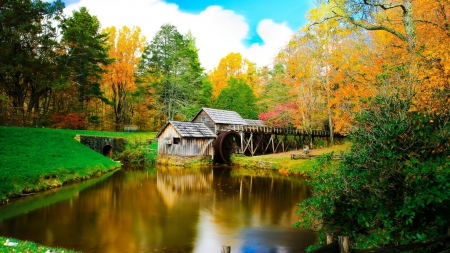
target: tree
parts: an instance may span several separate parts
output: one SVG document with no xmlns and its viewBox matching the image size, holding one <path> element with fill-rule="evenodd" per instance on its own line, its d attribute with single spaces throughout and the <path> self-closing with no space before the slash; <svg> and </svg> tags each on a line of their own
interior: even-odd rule
<svg viewBox="0 0 450 253">
<path fill-rule="evenodd" d="M 209 73 L 209 78 L 213 85 L 213 97 L 217 98 L 223 89 L 227 87 L 228 81 L 232 78 L 240 79 L 244 79 L 253 91 L 255 95 L 259 95 L 258 86 L 257 88 L 258 81 L 256 71 L 255 64 L 246 59 L 244 59 L 240 53 L 234 53 L 232 52 L 220 60 L 218 67 Z"/>
<path fill-rule="evenodd" d="M 202 81 L 202 71 L 195 46 L 195 42 L 192 38 L 186 37 L 179 33 L 174 25 L 164 24 L 144 51 L 140 65 L 141 80 L 145 79 L 150 85 L 154 92 L 155 98 L 155 106 L 162 114 L 165 121 L 172 120 L 177 116 L 186 117 L 186 115 L 182 115 L 184 108 L 192 104 L 198 96 Z"/>
<path fill-rule="evenodd" d="M 256 105 L 256 98 L 252 90 L 248 85 L 243 79 L 238 80 L 234 78 L 231 78 L 228 83 L 227 87 L 222 90 L 214 104 L 215 108 L 235 111 L 240 114 L 243 118 L 250 119 L 257 119 L 259 111 Z"/>
<path fill-rule="evenodd" d="M 30 118 L 32 112 L 39 113 L 41 106 L 41 98 L 59 86 L 60 80 L 59 55 L 60 48 L 57 39 L 58 34 L 56 24 L 61 17 L 64 4 L 58 0 L 52 3 L 45 3 L 41 1 L 16 1 L 6 0 L 0 2 L 0 93 L 5 94 L 11 104 L 7 108 L 13 108 L 12 112 L 8 110 L 11 117 L 22 116 L 22 124 L 26 124 L 26 120 Z"/>
<path fill-rule="evenodd" d="M 297 225 L 320 231 L 322 242 L 327 231 L 335 231 L 336 235 L 349 235 L 357 248 L 367 248 L 403 244 L 432 238 L 446 233 L 450 222 L 448 215 L 450 208 L 450 194 L 447 190 L 450 174 L 450 131 L 450 113 L 427 115 L 411 111 L 412 102 L 395 93 L 389 96 L 378 96 L 372 99 L 367 110 L 363 110 L 357 118 L 355 129 L 351 134 L 352 147 L 350 153 L 344 156 L 343 162 L 337 165 L 331 164 L 331 156 L 313 173 L 310 182 L 313 188 L 312 197 L 300 204 L 301 219 Z"/>
<path fill-rule="evenodd" d="M 293 128 L 296 120 L 294 115 L 296 115 L 299 110 L 298 104 L 283 102 L 285 103 L 280 103 L 276 105 L 274 109 L 265 113 L 260 113 L 258 118 L 271 127 L 284 128 Z"/>
<path fill-rule="evenodd" d="M 273 68 L 270 68 L 266 66 L 263 67 L 258 70 L 258 78 L 259 82 L 258 86 L 262 88 L 261 89 L 260 95 L 258 98 L 258 105 L 262 111 L 269 111 L 273 109 L 281 101 L 292 101 L 293 97 L 289 92 L 289 87 L 283 83 L 283 79 L 285 75 L 285 71 L 284 66 L 282 63 L 276 61 Z"/>
<path fill-rule="evenodd" d="M 396 82 L 395 89 L 400 86 L 403 90 L 402 96 L 407 96 L 415 102 L 412 109 L 426 113 L 439 111 L 445 114 L 444 104 L 448 103 L 450 96 L 450 84 L 448 80 L 449 75 L 444 66 L 449 63 L 448 48 L 442 45 L 449 43 L 450 35 L 450 27 L 448 19 L 448 10 L 449 6 L 447 1 L 433 0 L 424 0 L 380 1 L 353 0 L 349 1 L 329 1 L 334 14 L 324 19 L 336 19 L 373 32 L 377 41 L 373 45 L 380 43 L 381 47 L 377 47 L 378 53 L 392 56 L 390 61 L 386 59 L 384 73 L 394 78 L 391 83 Z M 396 71 L 403 68 L 402 72 Z"/>
<path fill-rule="evenodd" d="M 137 88 L 135 82 L 135 75 L 141 55 L 144 49 L 145 37 L 141 36 L 141 31 L 139 27 L 134 27 L 131 29 L 125 26 L 118 31 L 117 31 L 115 27 L 106 28 L 103 33 L 108 34 L 109 57 L 115 59 L 113 63 L 105 66 L 104 69 L 106 71 L 102 80 L 103 88 L 106 92 L 105 95 L 110 102 L 114 110 L 116 130 L 120 130 L 125 122 L 126 118 L 129 118 L 132 110 L 131 95 Z"/>
<path fill-rule="evenodd" d="M 351 132 L 352 150 L 339 165 L 335 166 L 329 162 L 331 155 L 312 175 L 313 196 L 302 204 L 300 225 L 320 230 L 322 241 L 324 232 L 335 230 L 340 235 L 349 235 L 357 248 L 365 248 L 404 244 L 434 237 L 446 233 L 450 220 L 446 215 L 449 211 L 450 195 L 445 190 L 449 182 L 450 126 L 448 72 L 445 67 L 448 63 L 449 50 L 441 45 L 449 42 L 447 22 L 448 4 L 444 1 L 366 1 L 330 1 L 333 13 L 315 22 L 321 24 L 333 18 L 371 31 L 366 43 L 375 54 L 371 56 L 374 63 L 373 76 L 366 76 L 358 81 L 377 90 L 376 97 L 362 99 L 366 104 L 361 107 Z M 358 58 L 346 57 L 357 63 Z M 340 67 L 349 63 L 343 62 Z"/>
<path fill-rule="evenodd" d="M 75 86 L 78 93 L 77 99 L 78 105 L 77 109 L 83 111 L 85 107 L 84 104 L 94 98 L 102 99 L 106 101 L 100 88 L 100 81 L 104 72 L 102 66 L 110 64 L 113 60 L 108 57 L 107 39 L 109 35 L 100 32 L 100 23 L 97 17 L 90 15 L 85 7 L 81 7 L 79 11 L 73 11 L 73 16 L 63 20 L 61 27 L 63 36 L 61 42 L 66 48 L 66 52 L 65 59 L 67 68 L 66 73 L 71 83 Z"/>
</svg>

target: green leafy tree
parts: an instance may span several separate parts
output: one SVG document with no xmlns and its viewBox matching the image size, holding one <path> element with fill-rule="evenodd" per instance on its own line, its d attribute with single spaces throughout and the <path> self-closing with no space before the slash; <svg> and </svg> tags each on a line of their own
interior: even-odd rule
<svg viewBox="0 0 450 253">
<path fill-rule="evenodd" d="M 203 70 L 200 65 L 194 39 L 190 35 L 184 36 L 178 32 L 175 26 L 168 24 L 164 24 L 144 51 L 140 65 L 140 80 L 149 83 L 155 98 L 154 106 L 162 114 L 164 121 L 173 120 L 176 116 L 182 118 L 188 118 L 184 109 L 192 106 L 198 98 L 201 91 Z"/>
<path fill-rule="evenodd" d="M 25 0 L 25 1 L 5 0 L 0 2 L 0 93 L 4 93 L 11 105 L 13 111 L 7 111 L 12 116 L 23 116 L 23 125 L 32 113 L 39 113 L 42 106 L 40 102 L 42 97 L 50 93 L 57 86 L 59 79 L 60 69 L 58 65 L 60 55 L 58 52 L 60 48 L 57 39 L 58 34 L 56 25 L 57 21 L 61 19 L 64 6 L 62 2 L 58 0 L 52 3 L 47 3 L 40 1 Z"/>
<path fill-rule="evenodd" d="M 76 87 L 78 94 L 78 103 L 80 111 L 84 109 L 84 103 L 94 98 L 98 98 L 106 101 L 100 88 L 100 80 L 105 70 L 100 66 L 110 64 L 114 60 L 109 58 L 107 44 L 108 34 L 100 32 L 100 23 L 96 16 L 90 15 L 85 7 L 81 7 L 79 11 L 74 11 L 73 16 L 66 19 L 62 22 L 62 43 L 66 48 L 66 73 L 70 81 Z"/>
<path fill-rule="evenodd" d="M 357 119 L 355 130 L 351 133 L 352 147 L 350 152 L 339 165 L 333 166 L 329 159 L 312 174 L 310 182 L 313 188 L 313 196 L 300 204 L 301 220 L 295 225 L 320 230 L 322 243 L 326 232 L 334 231 L 339 235 L 349 236 L 357 248 L 367 248 L 410 243 L 446 234 L 450 221 L 450 193 L 447 189 L 450 185 L 450 114 L 426 115 L 411 111 L 412 101 L 400 98 L 397 93 L 387 97 L 375 97 L 367 110 L 361 112 Z"/>
<path fill-rule="evenodd" d="M 250 119 L 257 119 L 259 112 L 258 108 L 256 104 L 256 98 L 253 91 L 247 83 L 242 79 L 238 80 L 232 77 L 228 82 L 228 86 L 221 91 L 214 105 L 215 108 L 228 110 L 232 110 L 238 112 L 243 118 Z"/>
</svg>

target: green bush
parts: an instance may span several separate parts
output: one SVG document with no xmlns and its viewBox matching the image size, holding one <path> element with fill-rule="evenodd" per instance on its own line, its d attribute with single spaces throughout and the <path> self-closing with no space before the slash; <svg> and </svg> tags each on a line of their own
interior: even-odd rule
<svg viewBox="0 0 450 253">
<path fill-rule="evenodd" d="M 152 164 L 156 163 L 157 155 L 158 143 L 156 142 L 149 143 L 136 141 L 132 143 L 129 142 L 122 153 L 119 154 L 118 159 L 127 162 L 142 164 Z"/>
<path fill-rule="evenodd" d="M 405 244 L 431 238 L 445 234 L 450 223 L 450 151 L 450 115 L 426 115 L 410 111 L 410 102 L 399 99 L 399 95 L 386 98 L 376 97 L 371 103 L 369 109 L 358 115 L 355 129 L 350 136 L 353 145 L 350 153 L 346 155 L 340 165 L 332 165 L 330 155 L 323 158 L 320 165 L 311 175 L 310 183 L 313 189 L 313 196 L 300 204 L 300 220 L 294 225 L 319 231 L 320 244 L 324 240 L 326 232 L 333 231 L 338 235 L 349 235 L 355 248 L 369 248 Z"/>
</svg>

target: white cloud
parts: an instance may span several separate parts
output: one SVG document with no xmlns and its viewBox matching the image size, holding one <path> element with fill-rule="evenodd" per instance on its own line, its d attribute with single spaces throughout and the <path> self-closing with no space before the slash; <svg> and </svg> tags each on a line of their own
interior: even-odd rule
<svg viewBox="0 0 450 253">
<path fill-rule="evenodd" d="M 221 58 L 232 52 L 239 52 L 245 57 L 259 66 L 268 65 L 281 47 L 285 44 L 293 33 L 285 24 L 277 24 L 270 20 L 262 20 L 258 26 L 257 33 L 263 39 L 263 44 L 254 44 L 248 48 L 242 43 L 248 35 L 249 27 L 244 17 L 229 10 L 225 10 L 219 6 L 211 6 L 196 15 L 183 12 L 174 4 L 169 4 L 159 0 L 111 0 L 107 1 L 101 0 L 81 0 L 77 3 L 68 5 L 64 11 L 69 14 L 83 6 L 87 8 L 90 14 L 97 16 L 104 28 L 113 25 L 117 27 L 128 26 L 139 26 L 149 43 L 163 24 L 169 23 L 176 26 L 179 32 L 184 34 L 191 31 L 196 40 L 197 46 L 200 50 L 199 55 L 201 63 L 206 70 L 210 70 L 217 66 Z"/>
<path fill-rule="evenodd" d="M 289 40 L 293 34 L 292 30 L 284 23 L 278 24 L 269 19 L 266 19 L 261 21 L 258 25 L 257 32 L 262 39 L 264 43 L 263 45 L 258 44 L 254 44 L 247 50 L 243 53 L 244 57 L 248 58 L 257 63 L 258 66 L 263 66 L 272 64 L 274 58 L 284 45 L 286 45 Z"/>
</svg>

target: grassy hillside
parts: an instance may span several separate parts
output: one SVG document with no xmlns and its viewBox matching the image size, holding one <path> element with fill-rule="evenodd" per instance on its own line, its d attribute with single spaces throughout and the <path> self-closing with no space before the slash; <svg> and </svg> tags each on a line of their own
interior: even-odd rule
<svg viewBox="0 0 450 253">
<path fill-rule="evenodd" d="M 120 166 L 119 163 L 110 160 L 76 141 L 74 137 L 78 134 L 103 136 L 124 137 L 132 141 L 154 138 L 155 133 L 129 133 L 90 131 L 66 130 L 10 127 L 0 127 L 0 201 L 24 193 L 33 192 L 52 187 L 59 186 L 69 181 L 84 179 L 89 178 L 94 175 L 98 175 L 111 170 Z"/>
</svg>

